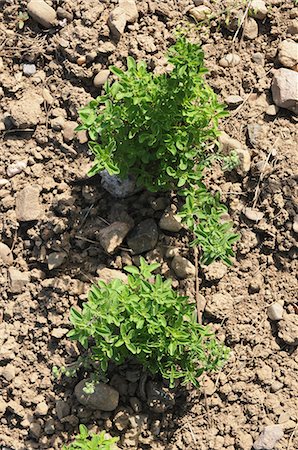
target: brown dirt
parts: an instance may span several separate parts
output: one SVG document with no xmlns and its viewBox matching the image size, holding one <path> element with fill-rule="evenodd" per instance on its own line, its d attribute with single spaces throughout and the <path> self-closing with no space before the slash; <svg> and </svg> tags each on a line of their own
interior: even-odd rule
<svg viewBox="0 0 298 450">
<path fill-rule="evenodd" d="M 173 450 L 249 450 L 266 424 L 281 424 L 285 435 L 276 445 L 276 450 L 293 450 L 298 447 L 298 348 L 284 342 L 278 335 L 278 324 L 268 320 L 266 309 L 272 302 L 282 302 L 286 314 L 297 315 L 297 235 L 293 230 L 294 215 L 298 213 L 297 170 L 298 165 L 297 118 L 282 109 L 272 118 L 265 114 L 270 98 L 271 70 L 280 66 L 276 57 L 278 43 L 291 36 L 286 31 L 298 13 L 293 1 L 267 0 L 268 14 L 264 21 L 258 20 L 259 36 L 252 40 L 244 39 L 240 33 L 233 43 L 234 31 L 228 31 L 224 23 L 229 13 L 228 2 L 209 1 L 215 18 L 198 27 L 186 15 L 192 0 L 138 1 L 139 19 L 137 24 L 129 25 L 118 43 L 112 40 L 107 26 L 107 17 L 118 2 L 69 0 L 48 2 L 72 12 L 74 18 L 46 31 L 30 19 L 18 31 L 18 12 L 26 10 L 26 1 L 0 1 L 0 129 L 1 155 L 0 178 L 10 180 L 0 187 L 0 240 L 12 249 L 14 267 L 29 276 L 25 288 L 12 289 L 9 279 L 8 265 L 0 264 L 0 449 L 60 449 L 63 443 L 71 441 L 80 422 L 95 430 L 104 429 L 120 436 L 122 448 Z M 73 387 L 84 375 L 57 384 L 52 375 L 52 365 L 61 366 L 74 360 L 79 354 L 77 347 L 65 337 L 56 339 L 52 330 L 70 328 L 68 317 L 70 307 L 82 301 L 99 268 L 103 266 L 120 269 L 132 259 L 126 245 L 112 256 L 106 255 L 98 242 L 100 229 L 128 213 L 137 223 L 144 218 L 160 219 L 162 212 L 151 209 L 152 194 L 144 193 L 117 202 L 101 188 L 97 179 L 86 181 L 85 174 L 91 160 L 86 143 L 68 134 L 64 121 L 77 121 L 77 110 L 99 92 L 92 84 L 93 75 L 112 64 L 124 66 L 127 55 L 146 60 L 153 69 L 161 70 L 164 65 L 164 52 L 173 42 L 174 29 L 181 24 L 192 38 L 202 41 L 209 73 L 208 81 L 223 101 L 230 95 L 241 95 L 246 102 L 221 124 L 221 129 L 248 146 L 252 160 L 251 169 L 244 177 L 233 173 L 225 177 L 219 169 L 210 174 L 208 182 L 213 190 L 220 190 L 240 235 L 233 267 L 227 270 L 199 268 L 200 293 L 208 300 L 204 318 L 231 349 L 231 357 L 221 372 L 207 379 L 200 390 L 176 390 L 176 406 L 163 414 L 152 413 L 141 398 L 144 420 L 138 440 L 134 438 L 135 429 L 117 430 L 115 413 L 95 413 L 78 405 L 73 394 Z M 42 218 L 35 222 L 18 222 L 15 205 L 18 193 L 27 185 L 38 185 Z M 187 238 L 160 231 L 158 248 L 147 255 L 148 259 L 162 260 L 162 273 L 173 276 L 163 252 L 173 242 L 183 255 L 193 259 L 187 250 Z M 127 371 L 132 367 L 122 367 L 114 374 L 112 382 L 121 392 L 120 406 L 131 416 L 133 412 L 128 398 L 140 395 L 137 381 L 127 381 Z M 240 55 L 240 64 L 232 68 L 222 68 L 218 61 L 230 51 Z M 213 316 L 208 315 L 208 307 L 219 292 L 228 303 Z M 246 207 L 254 206 L 265 215 L 257 224 L 246 218 L 242 210 Z M 26 161 L 24 170 L 9 179 L 6 168 L 17 161 Z M 47 257 L 57 251 L 64 262 L 57 269 L 49 270 Z M 247 124 L 259 124 L 259 134 L 254 145 L 248 141 Z M 179 281 L 179 288 L 191 296 L 195 295 L 194 279 Z M 28 78 L 22 74 L 22 63 L 34 63 L 38 70 Z M 67 401 L 66 414 L 58 419 L 56 403 L 60 399 Z M 259 174 L 257 163 L 268 157 L 268 168 Z M 105 54 L 99 47 L 112 41 L 115 46 Z M 259 52 L 264 56 L 264 64 L 254 63 L 253 56 Z M 17 118 L 17 124 L 10 121 L 10 114 Z M 237 8 L 246 2 L 235 1 Z M 80 65 L 82 56 L 88 61 Z"/>
</svg>

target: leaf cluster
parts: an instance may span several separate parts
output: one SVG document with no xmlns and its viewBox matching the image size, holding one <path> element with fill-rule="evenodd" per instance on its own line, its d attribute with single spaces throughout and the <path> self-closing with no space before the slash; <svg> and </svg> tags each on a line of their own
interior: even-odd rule
<svg viewBox="0 0 298 450">
<path fill-rule="evenodd" d="M 219 193 L 216 193 L 214 196 L 208 191 L 203 183 L 199 182 L 196 188 L 191 187 L 180 192 L 185 196 L 185 202 L 179 214 L 188 227 L 193 233 L 195 237 L 191 245 L 200 247 L 202 251 L 201 263 L 208 265 L 218 259 L 223 260 L 226 264 L 231 265 L 231 258 L 234 254 L 232 248 L 234 243 L 238 240 L 239 236 L 233 232 L 233 223 L 224 219 L 228 212 L 227 207 L 221 203 Z"/>
<path fill-rule="evenodd" d="M 204 54 L 200 47 L 181 37 L 169 50 L 168 59 L 172 66 L 171 73 L 155 75 L 147 70 L 146 64 L 142 61 L 137 63 L 132 57 L 127 57 L 127 72 L 114 66 L 109 69 L 119 78 L 111 86 L 108 81 L 105 85 L 105 94 L 92 101 L 84 108 L 79 113 L 82 124 L 78 129 L 88 130 L 90 138 L 89 146 L 95 156 L 95 163 L 90 173 L 92 175 L 104 169 L 123 178 L 134 174 L 138 185 L 152 191 L 166 190 L 182 186 L 191 180 L 193 182 L 200 178 L 203 164 L 210 150 L 210 145 L 218 134 L 217 127 L 219 119 L 226 115 L 223 105 L 218 102 L 215 94 L 205 81 L 204 76 L 207 71 L 203 64 Z"/>
<path fill-rule="evenodd" d="M 82 312 L 72 309 L 70 315 L 70 319 L 74 327 L 68 336 L 80 342 L 84 348 L 91 348 L 92 358 L 99 362 L 103 372 L 107 372 L 109 360 L 120 365 L 132 357 L 152 374 L 160 374 L 166 379 L 170 380 L 170 385 L 174 386 L 175 380 L 180 379 L 185 383 L 190 382 L 197 386 L 198 382 L 197 378 L 205 371 L 210 371 L 219 367 L 227 357 L 227 349 L 218 343 L 209 329 L 197 323 L 194 305 L 190 304 L 188 298 L 179 295 L 171 286 L 171 279 L 163 280 L 161 276 L 151 274 L 158 268 L 159 263 L 148 265 L 142 257 L 140 268 L 130 266 L 125 268 L 129 275 L 127 284 L 117 279 L 107 284 L 99 280 L 97 285 L 93 285 L 88 296 L 88 301 L 83 304 Z"/>
<path fill-rule="evenodd" d="M 75 437 L 75 441 L 68 446 L 64 445 L 62 450 L 114 450 L 115 448 L 114 444 L 118 441 L 118 438 L 106 438 L 106 434 L 104 430 L 99 434 L 94 434 L 89 432 L 85 425 L 80 425 L 79 428 L 80 433 Z"/>
</svg>

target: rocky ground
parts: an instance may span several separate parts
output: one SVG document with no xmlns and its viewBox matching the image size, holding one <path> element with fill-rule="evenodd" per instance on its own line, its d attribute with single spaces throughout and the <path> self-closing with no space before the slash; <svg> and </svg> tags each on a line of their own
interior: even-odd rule
<svg viewBox="0 0 298 450">
<path fill-rule="evenodd" d="M 1 144 L 0 199 L 0 446 L 2 450 L 61 449 L 62 444 L 71 441 L 81 422 L 96 431 L 104 429 L 121 437 L 120 448 L 167 450 L 263 450 L 293 450 L 298 448 L 298 364 L 297 251 L 298 213 L 297 170 L 298 164 L 297 123 L 298 103 L 298 4 L 290 0 L 240 1 L 146 0 L 64 0 L 42 2 L 32 1 L 0 0 L 0 140 Z M 220 263 L 198 269 L 203 319 L 231 349 L 230 359 L 221 372 L 205 379 L 200 390 L 190 389 L 171 391 L 163 384 L 142 376 L 140 368 L 132 365 L 110 370 L 107 397 L 98 409 L 93 409 L 81 399 L 82 380 L 88 375 L 82 371 L 73 379 L 54 380 L 52 369 L 72 362 L 79 356 L 79 349 L 67 339 L 69 308 L 83 301 L 92 280 L 123 275 L 122 266 L 138 262 L 139 255 L 161 263 L 161 274 L 173 277 L 173 285 L 190 296 L 195 297 L 194 256 L 189 249 L 187 233 L 170 218 L 176 207 L 176 198 L 171 194 L 160 196 L 142 192 L 126 199 L 115 200 L 100 184 L 100 178 L 85 179 L 91 161 L 85 133 L 74 134 L 80 108 L 100 92 L 111 64 L 124 68 L 127 55 L 145 60 L 155 72 L 166 68 L 165 51 L 174 41 L 176 27 L 182 27 L 190 38 L 202 43 L 209 72 L 208 80 L 220 99 L 228 104 L 230 116 L 221 123 L 221 142 L 225 151 L 236 150 L 240 159 L 240 167 L 226 176 L 218 167 L 209 175 L 208 183 L 211 189 L 220 191 L 240 234 L 233 267 L 229 268 Z M 251 16 L 246 14 L 251 2 Z"/>
</svg>

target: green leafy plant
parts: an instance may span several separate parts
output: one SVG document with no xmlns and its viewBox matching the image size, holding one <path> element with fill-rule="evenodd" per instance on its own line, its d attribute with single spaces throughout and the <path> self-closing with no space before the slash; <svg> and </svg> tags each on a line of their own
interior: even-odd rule
<svg viewBox="0 0 298 450">
<path fill-rule="evenodd" d="M 99 434 L 89 433 L 88 429 L 84 425 L 80 425 L 79 428 L 80 434 L 75 437 L 75 441 L 68 446 L 64 445 L 61 450 L 80 450 L 78 449 L 87 450 L 112 450 L 116 449 L 115 444 L 118 440 L 118 438 L 106 438 L 106 434 L 104 430 Z"/>
<path fill-rule="evenodd" d="M 207 71 L 203 64 L 204 53 L 198 45 L 188 42 L 184 37 L 180 37 L 174 46 L 169 49 L 168 59 L 172 66 L 170 73 L 155 75 L 147 70 L 146 65 L 143 61 L 137 63 L 132 57 L 127 57 L 127 72 L 113 66 L 109 69 L 120 79 L 111 85 L 107 82 L 105 86 L 105 94 L 91 101 L 86 107 L 78 112 L 82 123 L 76 130 L 88 130 L 90 138 L 89 146 L 95 157 L 95 163 L 88 175 L 93 175 L 105 169 L 111 174 L 124 178 L 131 174 L 135 177 L 137 185 L 152 191 L 170 190 L 185 187 L 188 197 L 194 193 L 198 184 L 202 187 L 203 170 L 218 156 L 213 153 L 218 134 L 218 121 L 227 114 L 224 106 L 217 101 L 217 96 L 203 79 Z M 223 256 L 226 262 L 232 251 L 228 244 L 234 235 L 230 233 L 225 246 L 227 253 L 217 250 L 218 238 L 214 244 L 216 248 L 210 252 L 212 245 L 212 237 L 208 236 L 208 242 L 204 241 L 202 233 L 200 240 L 195 240 L 207 254 L 204 260 L 210 262 Z M 200 204 L 207 211 L 211 202 L 214 202 L 211 211 L 213 223 L 218 216 L 222 209 L 217 196 L 216 201 L 211 200 L 212 195 L 206 190 L 204 196 L 200 196 Z M 228 227 L 217 226 L 217 233 L 228 233 Z M 207 205 L 201 203 L 206 199 Z"/>
<path fill-rule="evenodd" d="M 141 258 L 140 268 L 132 266 L 124 268 L 129 274 L 127 285 L 119 280 L 114 280 L 107 284 L 102 281 L 98 281 L 98 285 L 93 285 L 88 296 L 88 301 L 84 304 L 81 312 L 71 308 L 70 319 L 75 328 L 69 332 L 68 336 L 80 342 L 85 349 L 91 348 L 92 358 L 100 363 L 101 369 L 105 374 L 110 360 L 119 365 L 132 358 L 153 374 L 159 373 L 173 385 L 177 379 L 181 379 L 184 383 L 190 382 L 197 386 L 199 377 L 206 371 L 211 371 L 221 366 L 226 359 L 228 353 L 227 348 L 218 343 L 209 329 L 197 323 L 194 305 L 189 303 L 189 299 L 180 295 L 172 289 L 170 279 L 164 281 L 160 275 L 151 275 L 160 265 L 156 263 L 149 265 Z"/>
</svg>

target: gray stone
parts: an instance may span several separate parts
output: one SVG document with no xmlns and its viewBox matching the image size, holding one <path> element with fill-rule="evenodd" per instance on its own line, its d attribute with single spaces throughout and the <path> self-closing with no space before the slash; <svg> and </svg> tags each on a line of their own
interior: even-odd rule
<svg viewBox="0 0 298 450">
<path fill-rule="evenodd" d="M 225 101 L 229 106 L 234 107 L 238 106 L 239 105 L 243 102 L 243 98 L 241 96 L 237 95 L 228 95 L 230 96 L 226 97 Z"/>
<path fill-rule="evenodd" d="M 267 314 L 270 320 L 274 321 L 278 321 L 282 319 L 284 311 L 284 310 L 281 304 L 276 302 L 276 303 L 271 304 L 267 309 Z"/>
<path fill-rule="evenodd" d="M 285 314 L 287 315 L 283 315 L 283 319 L 279 321 L 278 333 L 278 337 L 283 340 L 286 344 L 295 346 L 298 345 L 298 315 L 294 314 Z"/>
<path fill-rule="evenodd" d="M 9 277 L 10 281 L 11 292 L 13 293 L 17 293 L 17 294 L 22 292 L 24 287 L 30 282 L 30 278 L 29 273 L 25 272 L 22 272 L 17 269 L 10 267 L 8 270 Z"/>
<path fill-rule="evenodd" d="M 65 261 L 67 257 L 67 254 L 64 252 L 53 252 L 49 254 L 47 259 L 48 269 L 51 270 L 55 269 L 61 266 Z"/>
<path fill-rule="evenodd" d="M 135 0 L 119 0 L 119 7 L 123 9 L 125 11 L 126 19 L 128 23 L 135 23 L 138 19 L 138 15 L 139 17 L 138 11 Z"/>
<path fill-rule="evenodd" d="M 37 220 L 41 218 L 42 210 L 39 201 L 39 191 L 40 193 L 39 186 L 33 185 L 31 186 L 27 186 L 19 192 L 17 193 L 16 200 L 16 215 L 17 219 L 21 222 L 29 222 L 32 220 Z"/>
<path fill-rule="evenodd" d="M 57 400 L 56 403 L 55 407 L 57 416 L 59 420 L 63 419 L 63 418 L 68 416 L 70 413 L 70 406 L 66 401 L 62 400 Z"/>
<path fill-rule="evenodd" d="M 97 74 L 94 78 L 93 83 L 95 87 L 99 87 L 105 84 L 108 79 L 109 75 L 110 75 L 110 71 L 108 69 L 104 69 L 97 73 Z"/>
<path fill-rule="evenodd" d="M 50 28 L 56 24 L 56 11 L 44 1 L 42 0 L 32 0 L 28 3 L 27 8 L 28 12 L 31 17 L 38 23 L 46 28 Z"/>
<path fill-rule="evenodd" d="M 110 14 L 108 20 L 108 25 L 110 29 L 112 34 L 114 35 L 116 39 L 120 39 L 121 36 L 124 32 L 127 21 L 125 10 L 120 7 L 116 7 Z"/>
<path fill-rule="evenodd" d="M 271 426 L 266 426 L 256 441 L 254 442 L 253 447 L 254 450 L 273 450 L 275 447 L 278 441 L 282 438 L 284 434 L 283 429 L 280 425 L 269 425 Z"/>
<path fill-rule="evenodd" d="M 268 10 L 264 1 L 262 0 L 252 0 L 250 7 L 250 16 L 256 19 L 263 20 L 267 16 Z"/>
<path fill-rule="evenodd" d="M 165 211 L 161 218 L 159 222 L 159 227 L 164 230 L 171 232 L 178 232 L 182 229 L 181 218 L 179 215 L 175 214 L 173 210 L 170 208 L 166 211 Z"/>
<path fill-rule="evenodd" d="M 130 230 L 130 226 L 125 222 L 116 221 L 104 229 L 100 230 L 99 235 L 99 240 L 101 245 L 106 253 L 113 253 L 121 244 Z"/>
<path fill-rule="evenodd" d="M 24 75 L 29 76 L 30 76 L 36 73 L 36 68 L 35 64 L 23 64 L 23 71 Z"/>
<path fill-rule="evenodd" d="M 249 123 L 247 126 L 247 128 L 249 140 L 252 146 L 257 147 L 259 142 L 262 135 L 262 127 L 260 124 L 256 123 Z"/>
<path fill-rule="evenodd" d="M 288 69 L 282 68 L 275 71 L 272 83 L 272 92 L 273 100 L 276 105 L 280 107 L 285 108 L 297 114 L 298 114 L 298 72 Z"/>
<path fill-rule="evenodd" d="M 112 411 L 116 409 L 118 405 L 119 399 L 119 394 L 117 390 L 112 387 L 104 383 L 100 382 L 94 382 L 94 392 L 90 394 L 85 393 L 84 390 L 86 384 L 92 381 L 88 379 L 80 381 L 75 388 L 75 395 L 78 401 L 83 405 L 89 408 L 97 410 L 108 411 Z"/>
<path fill-rule="evenodd" d="M 11 251 L 9 247 L 5 244 L 0 242 L 0 264 L 1 262 L 9 266 L 13 264 L 13 256 Z"/>
<path fill-rule="evenodd" d="M 291 68 L 297 64 L 298 62 L 298 42 L 296 42 L 290 39 L 289 39 L 282 41 L 279 46 L 279 50 L 278 57 L 279 61 L 282 65 L 286 67 Z"/>
<path fill-rule="evenodd" d="M 158 231 L 156 223 L 153 219 L 146 219 L 138 224 L 127 238 L 127 242 L 129 247 L 133 250 L 134 254 L 140 254 L 152 250 L 156 246 L 158 239 Z"/>
<path fill-rule="evenodd" d="M 291 35 L 295 35 L 298 34 L 298 19 L 293 19 L 289 27 L 288 28 L 288 33 L 293 34 Z"/>
<path fill-rule="evenodd" d="M 118 177 L 114 175 L 110 175 L 105 169 L 104 171 L 100 172 L 101 179 L 101 183 L 104 189 L 108 191 L 113 197 L 118 198 L 125 198 L 132 195 L 140 190 L 140 188 L 136 188 L 135 178 L 131 176 L 123 180 Z"/>
<path fill-rule="evenodd" d="M 173 258 L 171 266 L 177 276 L 182 279 L 188 278 L 192 278 L 195 276 L 196 272 L 195 266 L 187 259 L 179 255 L 178 255 Z"/>
</svg>

